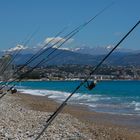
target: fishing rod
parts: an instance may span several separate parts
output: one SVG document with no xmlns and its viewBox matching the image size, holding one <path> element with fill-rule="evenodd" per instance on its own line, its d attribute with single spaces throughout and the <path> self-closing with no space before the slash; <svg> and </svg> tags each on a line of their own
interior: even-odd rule
<svg viewBox="0 0 140 140">
<path fill-rule="evenodd" d="M 114 3 L 113 1 L 112 3 L 111 3 L 107 6 L 105 7 L 101 10 L 94 16 L 90 19 L 79 26 L 73 30 L 68 34 L 64 37 L 65 39 L 62 43 L 49 54 L 48 57 L 51 55 L 59 48 L 66 42 L 75 35 L 86 26 L 91 22 L 97 17 L 100 15 L 106 10 L 111 7 Z M 62 39 L 60 40 L 51 46 L 52 47 L 50 47 L 46 49 L 53 48 L 53 46 L 54 46 L 58 43 L 62 41 L 64 39 Z M 33 59 L 32 61 L 37 58 L 41 55 L 46 52 L 46 50 L 42 52 Z"/>
<path fill-rule="evenodd" d="M 68 101 L 73 95 L 74 94 L 80 89 L 80 87 L 84 85 L 88 80 L 91 76 L 93 74 L 94 74 L 103 63 L 113 52 L 128 36 L 140 23 L 140 19 L 126 34 L 115 46 L 100 62 L 89 75 L 90 76 L 86 76 L 88 77 L 78 85 L 75 89 L 62 103 L 52 115 L 47 119 L 46 124 L 45 124 L 43 129 L 42 130 L 35 139 L 36 140 L 38 140 L 41 136 L 51 123 L 56 117 L 63 109 L 67 104 Z"/>
<path fill-rule="evenodd" d="M 12 63 L 21 52 L 22 50 L 22 48 L 21 48 L 17 49 L 17 50 L 13 56 L 13 57 L 6 65 L 2 70 L 1 73 L 2 75 L 4 72 Z M 27 39 L 23 45 L 24 46 L 26 46 L 35 35 L 38 31 L 38 28 L 36 31 L 32 33 L 30 37 Z"/>
</svg>

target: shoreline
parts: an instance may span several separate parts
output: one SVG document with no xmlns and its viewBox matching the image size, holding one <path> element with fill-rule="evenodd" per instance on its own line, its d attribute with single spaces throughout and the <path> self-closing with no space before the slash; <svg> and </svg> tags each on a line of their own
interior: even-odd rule
<svg viewBox="0 0 140 140">
<path fill-rule="evenodd" d="M 87 122 L 101 123 L 104 124 L 116 125 L 120 127 L 125 127 L 130 130 L 132 130 L 136 132 L 140 132 L 140 117 L 136 115 L 111 114 L 109 113 L 98 112 L 91 110 L 87 105 L 73 104 L 75 105 L 69 104 L 65 106 L 63 111 L 62 112 L 62 113 L 66 113 L 71 115 L 77 118 L 82 121 Z M 53 99 L 48 98 L 47 96 L 33 95 L 26 93 L 19 93 L 21 94 L 16 94 L 14 95 L 20 97 L 23 99 L 23 103 L 27 102 L 26 103 L 26 105 L 30 108 L 37 111 L 49 112 L 53 112 L 57 109 L 56 108 L 61 104 Z M 28 100 L 30 100 L 30 99 L 34 100 L 33 102 Z M 46 105 L 49 104 L 50 106 Z"/>
<path fill-rule="evenodd" d="M 122 121 L 127 120 L 132 121 L 132 118 L 127 118 L 123 116 L 110 115 L 103 113 L 98 113 L 89 111 L 86 106 L 80 106 L 68 105 L 55 119 L 44 134 L 40 140 L 45 140 L 49 139 L 53 140 L 58 139 L 66 140 L 67 139 L 90 140 L 94 139 L 95 140 L 140 140 L 140 129 L 136 127 L 127 125 L 122 125 L 118 123 L 121 118 Z M 34 139 L 36 135 L 40 132 L 44 125 L 48 117 L 55 111 L 59 104 L 52 100 L 47 98 L 47 96 L 36 96 L 28 94 L 17 93 L 12 95 L 10 94 L 6 95 L 1 101 L 0 120 L 0 139 L 4 138 L 16 140 L 23 140 L 27 139 L 30 140 Z"/>
<path fill-rule="evenodd" d="M 37 79 L 23 79 L 22 82 L 38 82 L 45 81 L 43 82 L 56 81 L 56 82 L 59 81 L 57 82 L 70 81 L 81 81 L 85 79 L 71 79 L 57 80 L 51 80 Z M 104 80 L 97 79 L 100 81 L 140 81 L 140 79 L 102 79 Z M 12 78 L 10 81 L 9 79 L 9 82 L 13 80 Z M 93 79 L 89 79 L 89 81 L 91 80 Z M 1 80 L 0 82 L 2 82 Z"/>
<path fill-rule="evenodd" d="M 125 97 L 123 97 L 123 99 L 120 99 L 120 102 L 116 102 L 116 104 L 111 104 L 110 102 L 110 107 L 108 104 L 107 108 L 104 108 L 103 104 L 102 106 L 102 102 L 96 102 L 101 100 L 102 101 L 102 96 L 105 101 L 111 101 L 114 96 L 114 103 L 116 100 L 119 101 L 114 95 L 112 96 L 109 95 L 105 96 L 105 94 L 99 94 L 95 92 L 95 95 L 94 93 L 89 94 L 85 94 L 86 92 L 83 92 L 84 93 L 84 94 L 81 94 L 82 92 L 78 92 L 77 95 L 78 97 L 74 96 L 78 99 L 76 100 L 74 100 L 73 96 L 72 98 L 69 102 L 69 104 L 77 106 L 84 106 L 88 108 L 89 110 L 94 111 L 100 113 L 102 113 L 114 115 L 134 116 L 140 116 L 140 113 L 135 109 L 139 109 L 139 105 L 137 105 L 137 101 L 130 100 L 132 101 L 128 102 L 129 104 L 132 108 L 126 108 L 127 106 L 125 105 L 126 101 L 124 102 Z M 30 87 L 29 89 L 22 88 L 19 92 L 23 92 L 25 94 L 29 94 L 35 96 L 46 96 L 51 100 L 55 101 L 55 102 L 59 103 L 67 97 L 67 95 L 65 95 L 65 92 L 69 94 L 71 93 L 68 91 L 63 91 L 55 89 L 52 90 L 48 88 L 49 89 L 40 89 L 40 87 L 36 88 L 35 89 Z M 124 103 L 123 105 L 119 106 L 120 103 Z M 95 100 L 92 101 L 92 97 L 94 99 L 95 97 Z M 119 98 L 122 98 L 121 95 Z M 78 101 L 79 98 L 79 103 Z M 63 88 L 62 86 L 61 88 Z M 97 103 L 97 107 L 96 105 Z M 85 101 L 82 101 L 83 100 Z"/>
</svg>

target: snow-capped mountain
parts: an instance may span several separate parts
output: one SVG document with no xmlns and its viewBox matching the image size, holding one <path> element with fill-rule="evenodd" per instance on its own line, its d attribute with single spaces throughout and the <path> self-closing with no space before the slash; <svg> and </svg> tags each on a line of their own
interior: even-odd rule
<svg viewBox="0 0 140 140">
<path fill-rule="evenodd" d="M 94 47 L 90 47 L 86 46 L 82 47 L 76 47 L 72 49 L 73 52 L 82 53 L 83 54 L 98 55 L 103 55 L 108 53 L 114 46 L 110 45 L 106 47 L 99 47 L 101 46 Z M 119 48 L 114 51 L 117 53 L 119 52 L 120 53 L 135 53 L 139 51 L 135 51 L 130 49 L 123 48 Z"/>
<path fill-rule="evenodd" d="M 55 65 L 70 64 L 89 65 L 96 65 L 112 48 L 112 46 L 107 46 L 109 47 L 96 47 L 92 48 L 88 47 L 79 47 L 71 49 L 68 49 L 64 48 L 58 49 L 49 57 L 53 57 L 56 55 L 57 55 L 57 57 L 53 59 L 44 65 Z M 113 53 L 105 63 L 111 65 L 139 65 L 140 67 L 140 51 L 135 51 L 123 49 L 120 48 L 114 52 Z M 23 64 L 34 54 L 40 50 L 40 48 L 39 47 L 34 48 L 26 47 L 21 47 L 22 49 L 21 53 L 17 56 L 14 62 L 17 64 Z M 47 57 L 50 52 L 55 51 L 53 50 L 57 48 L 51 48 L 51 49 L 38 58 L 35 63 L 37 63 L 42 59 Z M 9 52 L 12 53 L 16 52 L 20 48 L 16 49 L 15 48 Z M 1 56 L 3 52 L 0 52 Z M 58 55 L 56 54 L 60 54 L 61 55 Z"/>
</svg>

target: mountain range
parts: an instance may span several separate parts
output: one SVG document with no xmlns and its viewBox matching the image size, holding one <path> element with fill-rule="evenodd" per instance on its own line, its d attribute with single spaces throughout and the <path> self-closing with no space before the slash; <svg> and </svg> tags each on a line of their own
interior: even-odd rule
<svg viewBox="0 0 140 140">
<path fill-rule="evenodd" d="M 100 61 L 111 49 L 111 45 L 110 47 L 104 48 L 99 47 L 93 48 L 88 48 L 88 47 L 70 50 L 62 49 L 58 49 L 48 58 L 49 60 L 48 62 L 43 64 L 44 66 L 51 65 L 55 65 L 70 64 L 89 65 L 95 65 L 100 62 Z M 115 65 L 124 66 L 131 65 L 140 66 L 140 51 L 136 51 L 121 49 L 117 49 L 119 50 L 114 51 L 112 55 L 106 60 L 104 64 L 117 66 Z M 17 64 L 24 64 L 32 55 L 36 53 L 39 49 L 35 48 L 27 48 L 23 50 L 21 54 L 16 57 L 15 62 Z M 33 65 L 36 64 L 42 59 L 45 57 L 47 57 L 49 53 L 55 50 L 55 48 L 51 48 L 50 50 L 45 53 L 34 62 L 31 64 L 29 65 Z M 1 52 L 0 52 L 1 55 L 3 53 Z"/>
</svg>

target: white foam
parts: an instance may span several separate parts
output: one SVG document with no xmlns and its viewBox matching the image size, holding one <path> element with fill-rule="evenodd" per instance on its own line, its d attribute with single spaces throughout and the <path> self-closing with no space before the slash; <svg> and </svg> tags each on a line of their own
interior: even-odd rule
<svg viewBox="0 0 140 140">
<path fill-rule="evenodd" d="M 44 90 L 28 89 L 19 89 L 20 92 L 33 95 L 48 96 L 48 98 L 54 99 L 59 101 L 63 101 L 71 94 L 68 92 L 57 91 L 51 90 Z M 82 103 L 86 104 L 87 102 L 90 106 L 94 105 L 92 104 L 95 103 L 101 100 L 109 100 L 113 98 L 109 97 L 106 96 L 93 94 L 94 95 L 88 94 L 84 94 L 76 93 L 71 97 L 70 102 L 75 103 L 75 102 L 78 103 Z"/>
<path fill-rule="evenodd" d="M 140 103 L 138 101 L 135 105 L 135 111 L 140 111 Z"/>
<path fill-rule="evenodd" d="M 28 89 L 19 89 L 20 92 L 27 94 L 35 95 L 44 96 L 48 96 L 48 98 L 49 98 L 61 101 L 65 100 L 70 94 L 71 93 L 59 91 L 48 90 L 44 90 Z M 83 94 L 78 93 L 74 94 L 70 100 L 72 102 L 77 102 L 78 100 L 79 104 L 81 102 L 85 103 L 88 102 L 95 102 L 101 99 L 99 98 L 102 96 L 98 95 L 93 95 Z"/>
<path fill-rule="evenodd" d="M 74 104 L 81 104 L 86 105 L 94 109 L 98 108 L 108 110 L 107 113 L 111 107 L 112 108 L 116 109 L 118 106 L 118 109 L 127 109 L 131 110 L 130 112 L 134 113 L 139 114 L 140 110 L 140 102 L 133 101 L 131 102 L 121 102 L 124 101 L 120 98 L 122 97 L 111 97 L 103 95 L 91 94 L 87 94 L 75 93 L 70 100 L 69 103 Z M 48 96 L 48 98 L 53 99 L 59 102 L 60 101 L 64 101 L 70 94 L 69 92 L 57 91 L 52 90 L 48 90 L 26 89 L 19 89 L 20 92 L 27 94 L 43 96 Z M 115 114 L 120 112 L 115 111 Z M 112 113 L 114 112 L 113 110 Z M 122 113 L 123 115 L 123 112 Z"/>
<path fill-rule="evenodd" d="M 97 105 L 96 104 L 92 104 L 88 103 L 90 104 L 84 104 L 86 105 L 93 108 L 97 107 Z"/>
<path fill-rule="evenodd" d="M 140 102 L 133 101 L 132 100 L 131 105 L 134 105 L 135 109 L 133 110 L 138 111 L 140 111 Z"/>
<path fill-rule="evenodd" d="M 22 93 L 28 94 L 41 96 L 45 96 L 45 92 L 47 91 L 43 90 L 39 90 L 27 89 L 18 89 L 18 91 L 20 91 Z"/>
</svg>

